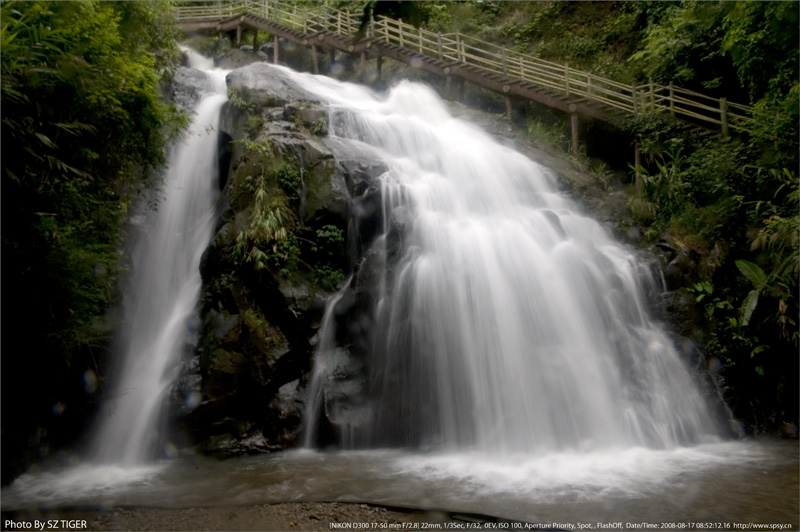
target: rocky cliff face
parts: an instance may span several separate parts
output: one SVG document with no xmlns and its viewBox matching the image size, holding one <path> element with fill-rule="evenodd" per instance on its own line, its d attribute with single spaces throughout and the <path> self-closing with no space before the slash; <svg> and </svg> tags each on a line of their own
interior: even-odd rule
<svg viewBox="0 0 800 532">
<path fill-rule="evenodd" d="M 202 320 L 197 373 L 201 378 L 199 403 L 182 418 L 200 451 L 219 456 L 281 449 L 298 443 L 311 358 L 326 301 L 344 282 L 358 260 L 361 247 L 354 239 L 352 228 L 378 226 L 375 177 L 386 169 L 366 154 L 348 153 L 334 157 L 335 142 L 327 137 L 326 113 L 321 106 L 295 87 L 273 67 L 261 62 L 231 71 L 228 76 L 229 98 L 220 126 L 231 152 L 221 149 L 220 216 L 215 235 L 200 264 L 204 283 L 200 313 Z"/>
</svg>

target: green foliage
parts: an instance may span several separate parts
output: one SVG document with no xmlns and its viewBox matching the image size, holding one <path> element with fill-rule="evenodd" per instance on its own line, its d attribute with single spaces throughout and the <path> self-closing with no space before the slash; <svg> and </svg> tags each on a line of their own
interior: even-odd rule
<svg viewBox="0 0 800 532">
<path fill-rule="evenodd" d="M 299 207 L 302 182 L 299 167 L 274 154 L 267 142 L 259 143 L 244 139 L 239 142 L 245 147 L 245 153 L 236 172 L 242 176 L 240 183 L 232 189 L 232 199 L 235 204 L 244 204 L 239 198 L 246 196 L 247 221 L 237 234 L 233 252 L 233 260 L 239 264 L 251 263 L 256 270 L 267 270 L 275 275 L 290 278 L 302 270 L 310 272 L 316 284 L 326 290 L 333 290 L 345 277 L 339 265 L 344 253 L 344 238 L 342 230 L 332 225 L 326 225 L 310 234 L 309 228 L 303 226 L 295 211 Z"/>
<path fill-rule="evenodd" d="M 640 2 L 418 2 L 422 16 L 422 25 L 431 30 L 445 33 L 457 31 L 467 35 L 549 60 L 569 63 L 572 67 L 584 69 L 628 83 L 634 79 L 635 74 L 625 62 L 629 54 L 633 53 L 648 19 L 640 14 L 643 9 Z"/>
<path fill-rule="evenodd" d="M 651 198 L 657 209 L 665 215 L 670 215 L 674 214 L 684 207 L 688 197 L 687 192 L 688 185 L 683 179 L 685 159 L 682 152 L 682 145 L 678 142 L 673 142 L 662 154 L 657 156 L 655 161 L 656 171 L 651 172 L 644 168 L 640 169 L 644 192 L 647 197 Z"/>
<path fill-rule="evenodd" d="M 327 122 L 324 118 L 320 118 L 313 122 L 311 126 L 311 132 L 315 135 L 319 136 L 323 136 L 327 135 L 328 131 L 328 126 Z"/>
<path fill-rule="evenodd" d="M 344 280 L 344 273 L 337 265 L 344 253 L 344 232 L 339 228 L 332 225 L 326 225 L 316 230 L 316 241 L 310 248 L 315 257 L 313 274 L 316 283 L 324 289 L 330 291 L 335 290 L 338 284 Z"/>
<path fill-rule="evenodd" d="M 5 194 L 4 215 L 14 222 L 3 229 L 3 248 L 8 271 L 14 270 L 14 282 L 8 282 L 7 302 L 18 298 L 37 301 L 40 308 L 32 311 L 29 320 L 38 321 L 39 330 L 65 354 L 101 342 L 108 331 L 96 324 L 112 298 L 120 245 L 122 224 L 132 195 L 153 183 L 163 162 L 169 135 L 176 133 L 188 120 L 176 108 L 165 105 L 158 89 L 170 76 L 178 55 L 169 5 L 162 2 L 3 2 L 0 8 L 0 46 L 3 50 L 2 85 L 3 186 Z"/>
<path fill-rule="evenodd" d="M 544 121 L 536 119 L 529 119 L 527 122 L 527 134 L 530 139 L 542 144 L 554 152 L 566 153 L 569 148 L 569 143 L 566 133 L 566 121 L 560 121 L 553 124 L 546 124 Z"/>
<path fill-rule="evenodd" d="M 264 125 L 267 121 L 263 115 L 259 114 L 251 114 L 248 118 L 247 126 L 249 132 L 255 136 L 257 136 Z"/>
<path fill-rule="evenodd" d="M 255 104 L 247 101 L 240 96 L 237 90 L 233 88 L 229 88 L 227 92 L 228 100 L 229 104 L 235 109 L 242 112 L 252 113 L 255 112 Z"/>
<path fill-rule="evenodd" d="M 302 184 L 301 176 L 299 171 L 295 166 L 283 164 L 274 171 L 277 178 L 278 184 L 286 196 L 290 204 L 294 207 L 298 207 L 300 202 L 300 196 Z"/>
<path fill-rule="evenodd" d="M 255 177 L 253 200 L 248 221 L 248 226 L 237 234 L 234 250 L 234 258 L 240 262 L 252 262 L 256 270 L 261 270 L 267 268 L 269 260 L 266 250 L 271 249 L 272 253 L 277 253 L 279 244 L 289 238 L 291 228 L 294 221 L 293 214 L 289 209 L 284 196 L 276 195 L 268 196 L 267 185 L 263 176 Z"/>
</svg>

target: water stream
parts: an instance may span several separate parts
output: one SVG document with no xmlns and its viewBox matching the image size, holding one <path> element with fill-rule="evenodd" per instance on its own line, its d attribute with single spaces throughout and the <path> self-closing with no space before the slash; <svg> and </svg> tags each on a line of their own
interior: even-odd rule
<svg viewBox="0 0 800 532">
<path fill-rule="evenodd" d="M 700 381 L 683 360 L 660 325 L 648 317 L 645 292 L 659 289 L 646 266 L 555 189 L 553 174 L 470 125 L 452 118 L 436 95 L 426 87 L 404 82 L 383 97 L 357 86 L 277 68 L 274 75 L 329 105 L 330 145 L 341 152 L 368 153 L 388 164 L 380 183 L 384 224 L 356 274 L 374 293 L 362 342 L 337 346 L 335 308 L 348 300 L 346 287 L 332 300 L 323 322 L 305 426 L 306 447 L 313 448 L 334 374 L 362 355 L 361 388 L 350 386 L 361 403 L 347 405 L 339 419 L 342 450 L 325 452 L 308 449 L 220 461 L 206 460 L 185 452 L 170 460 L 156 459 L 162 399 L 176 371 L 175 355 L 191 337 L 189 323 L 200 288 L 199 259 L 211 235 L 214 216 L 216 139 L 207 130 L 217 122 L 224 95 L 211 95 L 200 102 L 191 135 L 174 152 L 164 197 L 133 256 L 132 292 L 126 306 L 124 370 L 97 439 L 95 459 L 85 461 L 63 453 L 49 464 L 37 466 L 3 490 L 3 509 L 83 505 L 177 507 L 238 505 L 290 501 L 357 501 L 418 508 L 437 508 L 539 522 L 791 522 L 797 518 L 798 455 L 796 442 L 723 440 L 723 423 L 710 407 Z M 367 346 L 366 352 L 354 352 L 356 343 Z"/>
<path fill-rule="evenodd" d="M 330 133 L 337 146 L 362 146 L 389 166 L 380 178 L 384 229 L 363 259 L 360 270 L 376 280 L 366 288 L 376 295 L 363 338 L 349 338 L 335 350 L 326 345 L 316 359 L 328 369 L 314 371 L 315 379 L 340 380 L 348 362 L 331 363 L 330 354 L 350 350 L 352 358 L 365 361 L 364 390 L 346 409 L 350 415 L 337 415 L 344 445 L 358 448 L 403 445 L 444 450 L 475 450 L 496 455 L 637 446 L 661 448 L 713 440 L 723 432 L 699 386 L 662 326 L 648 317 L 645 289 L 657 290 L 649 268 L 558 191 L 548 170 L 497 142 L 482 131 L 450 116 L 439 97 L 425 85 L 403 82 L 383 98 L 363 88 L 325 78 L 275 69 L 290 84 L 330 104 Z M 312 402 L 307 415 L 317 416 L 323 409 Z M 323 327 L 322 338 L 336 337 Z M 359 342 L 369 347 L 356 353 Z"/>
<path fill-rule="evenodd" d="M 131 275 L 125 295 L 122 325 L 118 334 L 120 366 L 115 373 L 98 425 L 93 454 L 99 463 L 128 466 L 145 464 L 162 455 L 168 442 L 163 425 L 165 397 L 178 375 L 182 353 L 192 352 L 198 324 L 194 316 L 201 288 L 200 259 L 212 235 L 215 219 L 215 204 L 219 194 L 217 187 L 217 127 L 222 106 L 226 100 L 225 71 L 209 69 L 210 65 L 195 53 L 188 56 L 200 68 L 206 69 L 215 90 L 203 97 L 196 107 L 193 122 L 184 139 L 173 149 L 157 210 L 148 213 L 131 256 Z"/>
</svg>

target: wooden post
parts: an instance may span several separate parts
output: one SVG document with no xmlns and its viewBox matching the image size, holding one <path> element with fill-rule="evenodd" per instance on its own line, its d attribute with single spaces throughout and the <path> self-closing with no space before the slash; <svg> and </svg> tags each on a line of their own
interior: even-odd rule
<svg viewBox="0 0 800 532">
<path fill-rule="evenodd" d="M 330 49 L 329 53 L 331 66 L 336 60 L 336 50 L 334 49 Z"/>
<path fill-rule="evenodd" d="M 728 138 L 729 134 L 728 127 L 727 102 L 727 98 L 723 97 L 720 100 L 720 108 L 721 122 L 722 132 L 723 138 Z"/>
<path fill-rule="evenodd" d="M 315 74 L 319 74 L 318 59 L 317 48 L 315 44 L 311 44 L 311 52 L 313 72 Z"/>
<path fill-rule="evenodd" d="M 441 32 L 437 32 L 438 57 L 438 58 L 441 62 L 443 59 L 443 50 L 442 37 Z"/>
<path fill-rule="evenodd" d="M 656 106 L 655 102 L 655 98 L 654 83 L 652 78 L 649 79 L 650 102 L 651 107 L 651 111 L 654 111 Z"/>
<path fill-rule="evenodd" d="M 235 48 L 239 48 L 241 43 L 241 26 L 237 26 L 236 31 L 235 44 Z"/>
<path fill-rule="evenodd" d="M 382 62 L 383 60 L 381 55 L 380 54 L 377 58 L 376 71 L 377 69 L 377 77 L 376 81 L 380 81 L 381 80 L 382 70 Z"/>
<path fill-rule="evenodd" d="M 366 75 L 366 52 L 362 51 L 360 55 L 360 73 L 361 83 L 364 83 Z"/>
<path fill-rule="evenodd" d="M 510 95 L 506 95 L 505 97 L 506 109 L 506 115 L 510 123 L 512 120 L 512 103 Z"/>
<path fill-rule="evenodd" d="M 274 52 L 273 63 L 277 65 L 279 60 L 279 39 L 277 35 L 275 35 L 274 38 Z"/>
<path fill-rule="evenodd" d="M 675 111 L 674 92 L 674 85 L 673 81 L 669 81 L 669 96 L 670 100 L 669 104 L 670 108 L 670 114 L 674 119 L 675 115 Z"/>
<path fill-rule="evenodd" d="M 637 96 L 637 92 L 635 83 L 632 83 L 631 86 L 632 94 L 632 98 L 633 112 L 636 117 L 638 114 Z"/>
<path fill-rule="evenodd" d="M 506 50 L 504 46 L 502 49 L 502 64 L 503 76 L 507 78 L 507 65 Z"/>
<path fill-rule="evenodd" d="M 634 146 L 634 155 L 635 177 L 635 191 L 637 196 L 641 196 L 643 191 L 642 185 L 641 174 L 641 155 L 638 141 L 635 141 Z"/>
<path fill-rule="evenodd" d="M 341 15 L 341 11 L 337 11 L 336 16 L 336 31 L 337 35 L 342 33 L 341 27 L 342 27 Z"/>
<path fill-rule="evenodd" d="M 217 11 L 218 19 L 220 20 L 222 19 L 221 2 L 222 4 L 221 0 L 218 0 L 217 3 Z"/>
<path fill-rule="evenodd" d="M 451 97 L 451 93 L 452 77 L 451 75 L 447 75 L 446 77 L 445 98 L 449 100 Z"/>
<path fill-rule="evenodd" d="M 461 39 L 460 32 L 456 34 L 457 43 L 458 59 L 460 63 L 466 63 L 465 59 L 464 44 L 463 39 Z"/>
<path fill-rule="evenodd" d="M 399 39 L 399 44 L 402 48 L 404 45 L 403 22 L 402 18 L 401 17 L 397 20 L 399 21 L 398 27 Z"/>
<path fill-rule="evenodd" d="M 265 19 L 269 19 L 269 2 L 268 0 L 264 0 L 264 7 L 263 16 Z"/>
<path fill-rule="evenodd" d="M 575 156 L 579 155 L 579 118 L 577 113 L 573 113 L 571 116 L 572 147 L 572 151 Z"/>
<path fill-rule="evenodd" d="M 570 94 L 569 75 L 569 66 L 567 62 L 565 65 L 565 82 L 566 94 L 569 98 Z"/>
<path fill-rule="evenodd" d="M 418 31 L 418 36 L 419 40 L 418 47 L 418 53 L 421 54 L 423 53 L 423 34 L 421 26 Z"/>
</svg>

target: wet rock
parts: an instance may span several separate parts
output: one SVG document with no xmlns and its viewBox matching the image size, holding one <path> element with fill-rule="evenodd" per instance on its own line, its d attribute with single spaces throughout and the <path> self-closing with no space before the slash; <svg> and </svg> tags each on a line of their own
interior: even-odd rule
<svg viewBox="0 0 800 532">
<path fill-rule="evenodd" d="M 220 68 L 225 69 L 237 69 L 254 63 L 263 61 L 262 57 L 252 51 L 252 46 L 249 50 L 244 46 L 239 49 L 231 49 L 224 54 L 215 59 L 215 65 Z"/>
<path fill-rule="evenodd" d="M 371 242 L 382 228 L 381 196 L 377 178 L 388 169 L 371 154 L 345 152 L 345 157 L 337 161 L 340 146 L 328 137 L 318 137 L 314 130 L 327 112 L 270 65 L 256 63 L 230 72 L 227 83 L 247 105 L 228 105 L 223 111 L 221 128 L 230 134 L 232 147 L 230 176 L 225 182 L 221 204 L 224 215 L 202 260 L 202 340 L 199 350 L 202 402 L 186 415 L 185 422 L 201 452 L 221 456 L 273 450 L 296 444 L 300 436 L 312 351 L 329 293 L 319 285 L 316 268 L 346 268 L 349 261 L 357 270 L 364 245 L 349 245 L 349 251 L 312 247 L 318 230 L 337 228 L 348 241 L 355 241 L 361 229 Z M 341 312 L 347 325 L 340 328 L 343 335 L 351 335 L 354 352 L 339 363 L 324 396 L 333 420 L 352 427 L 367 418 L 364 362 L 369 348 L 371 296 L 366 287 L 354 297 L 343 298 Z M 242 257 L 237 239 L 248 230 L 254 206 L 253 175 L 267 180 L 268 194 L 283 195 L 300 226 L 294 228 L 302 261 L 290 267 L 275 258 L 259 269 Z M 282 168 L 297 172 L 300 185 L 288 190 Z M 243 139 L 268 148 L 269 154 L 245 149 Z"/>
<path fill-rule="evenodd" d="M 697 308 L 695 295 L 690 292 L 685 288 L 680 289 L 667 292 L 662 295 L 662 301 L 665 311 L 664 317 L 670 324 L 673 330 L 682 336 L 693 337 L 698 337 L 697 332 L 697 328 L 701 317 Z"/>
<path fill-rule="evenodd" d="M 216 92 L 212 81 L 207 74 L 199 70 L 182 66 L 177 68 L 172 86 L 172 99 L 179 107 L 189 110 L 194 109 L 197 103 L 206 96 Z"/>
<path fill-rule="evenodd" d="M 272 107 L 285 105 L 289 101 L 301 101 L 314 100 L 314 98 L 290 80 L 283 71 L 267 63 L 257 62 L 231 71 L 227 77 L 227 84 L 230 89 L 235 89 L 242 99 L 259 107 Z"/>
<path fill-rule="evenodd" d="M 667 266 L 664 270 L 664 276 L 668 289 L 677 289 L 690 283 L 697 277 L 697 255 L 693 250 L 684 248 L 678 251 L 676 256 Z"/>
</svg>

